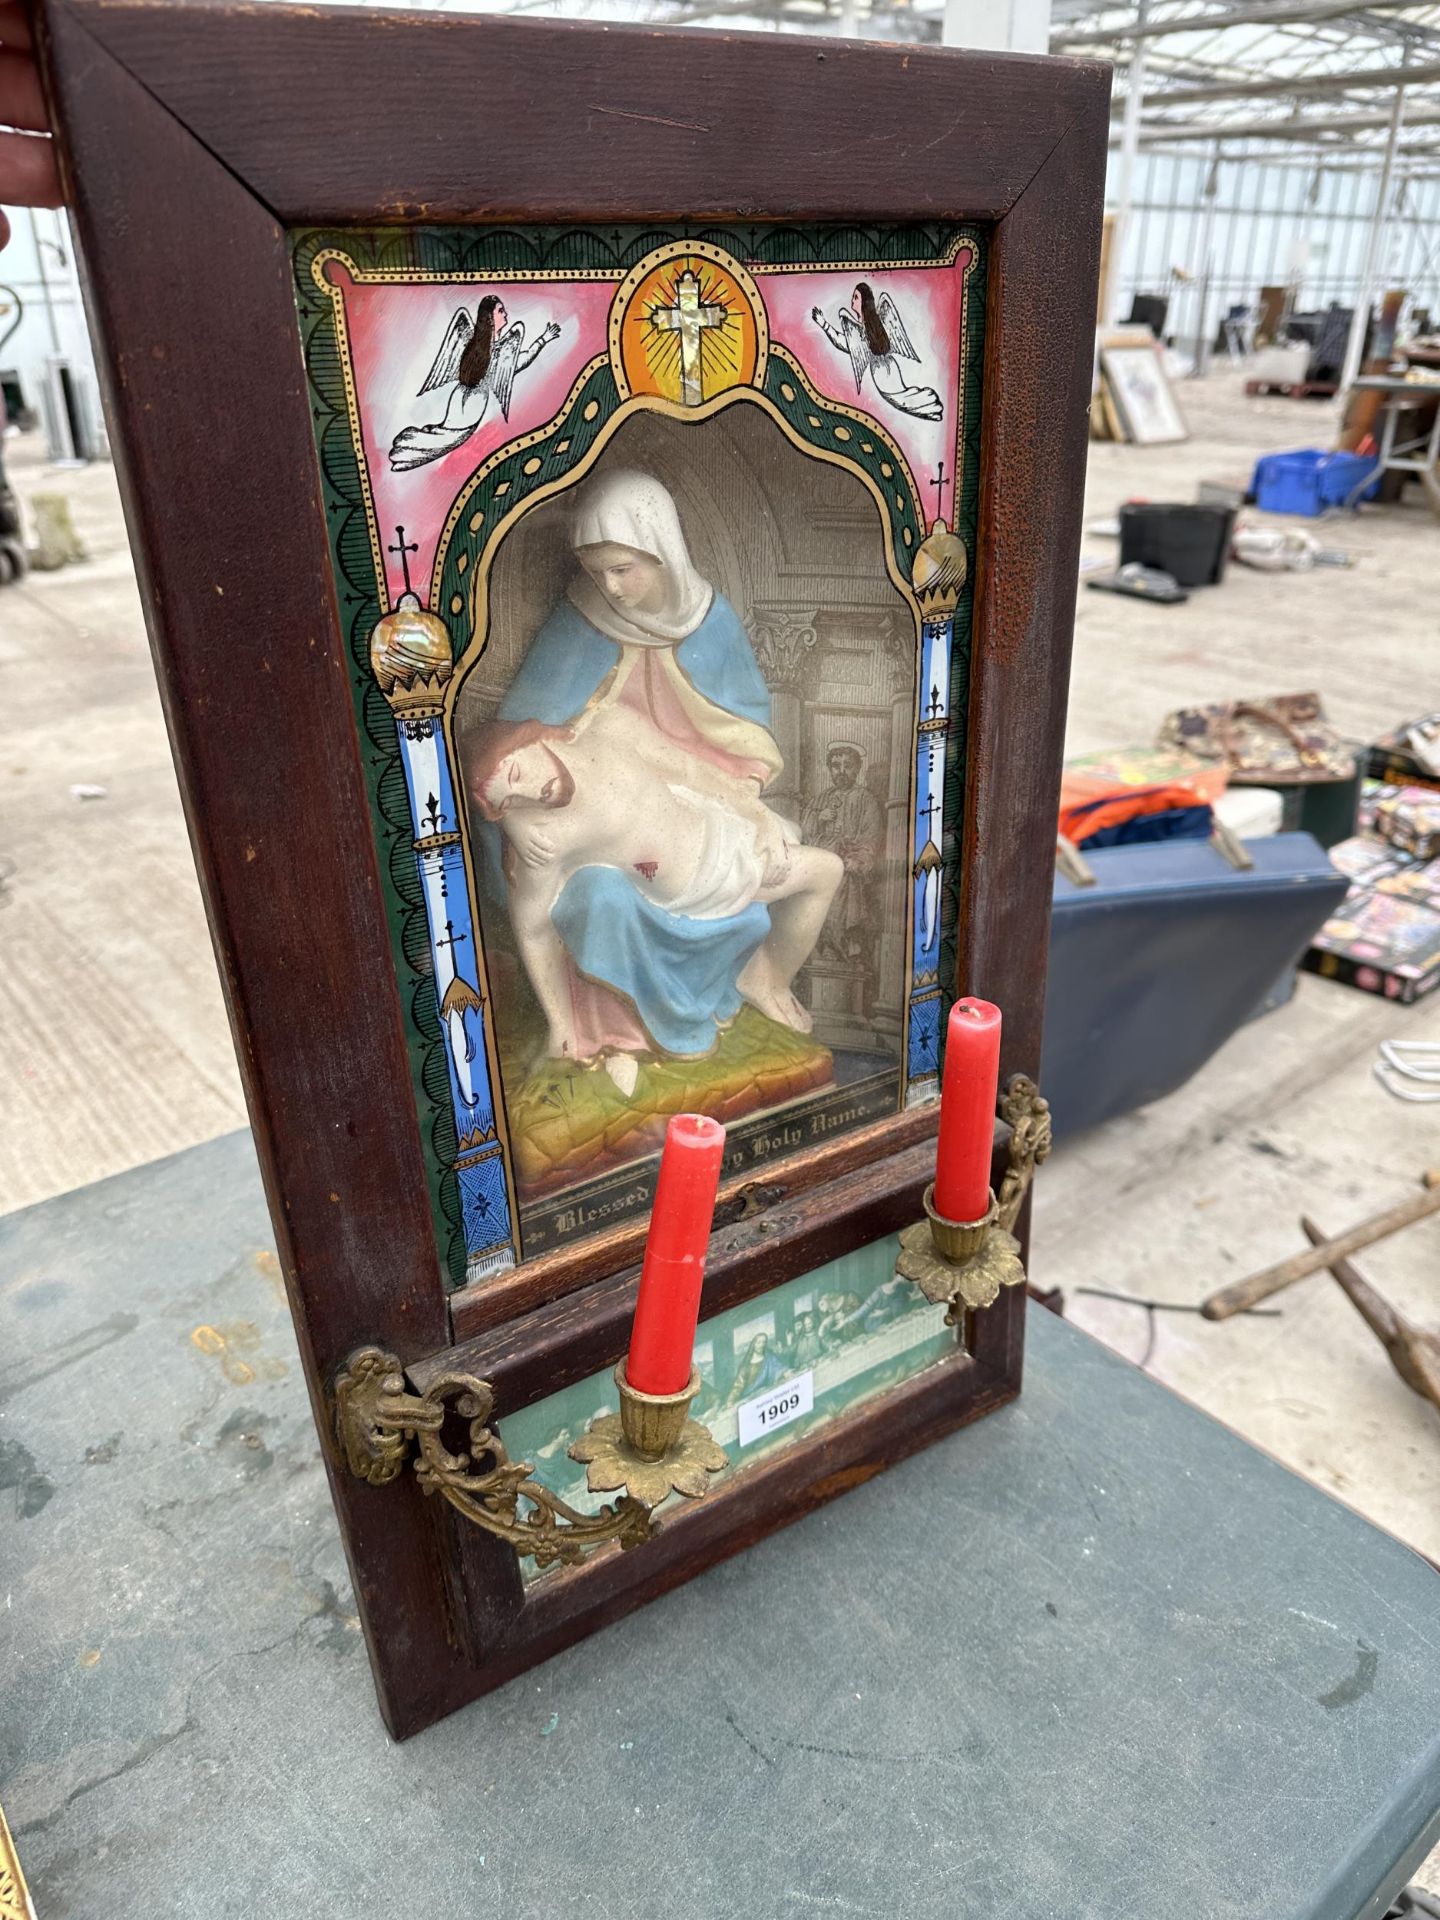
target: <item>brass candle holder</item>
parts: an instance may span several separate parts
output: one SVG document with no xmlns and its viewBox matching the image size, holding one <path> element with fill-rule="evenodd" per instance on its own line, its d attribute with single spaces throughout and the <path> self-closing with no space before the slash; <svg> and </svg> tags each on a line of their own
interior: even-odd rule
<svg viewBox="0 0 1440 1920">
<path fill-rule="evenodd" d="M 686 1388 L 667 1395 L 647 1394 L 629 1385 L 622 1360 L 613 1373 L 620 1400 L 620 1412 L 600 1416 L 569 1449 L 570 1458 L 587 1465 L 587 1485 L 592 1492 L 627 1490 L 628 1496 L 653 1509 L 673 1492 L 692 1498 L 707 1492 L 710 1476 L 728 1465 L 728 1455 L 715 1441 L 708 1427 L 688 1417 L 690 1406 L 700 1388 L 701 1376 L 693 1367 Z"/>
<path fill-rule="evenodd" d="M 1037 1167 L 1051 1152 L 1052 1130 L 1049 1108 L 1032 1080 L 1019 1074 L 1010 1079 L 998 1110 L 1010 1127 L 1009 1162 L 998 1196 L 991 1190 L 987 1211 L 977 1220 L 959 1223 L 939 1214 L 934 1205 L 934 1182 L 924 1192 L 925 1219 L 902 1230 L 896 1271 L 919 1286 L 929 1301 L 947 1306 L 946 1324 L 959 1325 L 966 1313 L 991 1306 L 1003 1287 L 1024 1283 L 1026 1272 L 1013 1230 Z"/>
</svg>

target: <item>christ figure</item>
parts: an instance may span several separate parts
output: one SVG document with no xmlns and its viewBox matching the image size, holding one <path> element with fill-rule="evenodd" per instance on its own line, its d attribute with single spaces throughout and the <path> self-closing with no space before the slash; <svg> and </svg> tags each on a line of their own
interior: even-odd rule
<svg viewBox="0 0 1440 1920">
<path fill-rule="evenodd" d="M 801 844 L 797 830 L 762 802 L 755 782 L 670 739 L 625 702 L 600 703 L 570 727 L 533 721 L 492 723 L 477 739 L 466 772 L 471 798 L 502 833 L 510 916 L 521 958 L 546 1021 L 543 1057 L 603 1061 L 624 1095 L 633 1093 L 642 1053 L 695 1057 L 709 1052 L 744 1000 L 792 1031 L 809 1032 L 812 1017 L 791 990 L 795 974 L 812 950 L 845 870 L 837 853 Z"/>
</svg>

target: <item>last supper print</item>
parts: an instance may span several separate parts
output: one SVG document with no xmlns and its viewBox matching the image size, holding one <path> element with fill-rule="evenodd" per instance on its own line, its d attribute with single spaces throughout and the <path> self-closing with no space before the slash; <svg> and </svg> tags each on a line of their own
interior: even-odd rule
<svg viewBox="0 0 1440 1920">
<path fill-rule="evenodd" d="M 292 235 L 295 279 L 334 566 L 431 1194 L 452 1285 L 472 1284 L 578 1237 L 646 1215 L 668 1116 L 694 1110 L 724 1121 L 731 1179 L 935 1096 L 954 940 L 984 304 L 982 235 L 960 228 L 474 229 L 304 231 Z"/>
</svg>

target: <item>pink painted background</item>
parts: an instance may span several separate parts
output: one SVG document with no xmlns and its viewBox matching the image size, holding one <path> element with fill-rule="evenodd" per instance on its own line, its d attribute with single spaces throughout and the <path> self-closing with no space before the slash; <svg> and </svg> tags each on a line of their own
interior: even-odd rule
<svg viewBox="0 0 1440 1920">
<path fill-rule="evenodd" d="M 936 513 L 936 492 L 929 484 L 943 454 L 947 476 L 954 473 L 957 453 L 959 344 L 964 272 L 970 256 L 964 250 L 954 266 L 946 268 L 771 274 L 755 273 L 766 303 L 771 335 L 793 353 L 818 391 L 833 399 L 871 414 L 899 445 L 911 464 L 928 518 Z M 918 419 L 880 401 L 867 372 L 858 395 L 849 356 L 832 346 L 810 316 L 817 306 L 837 329 L 838 316 L 863 278 L 878 296 L 890 292 L 920 361 L 900 361 L 907 383 L 937 389 L 944 404 L 944 418 L 933 422 Z M 952 518 L 953 489 L 944 489 L 945 518 Z"/>
<path fill-rule="evenodd" d="M 497 447 L 544 424 L 559 411 L 583 365 L 606 350 L 606 320 L 615 285 L 605 282 L 361 284 L 332 264 L 331 273 L 343 290 L 367 464 L 383 546 L 393 542 L 397 523 L 420 550 L 410 556 L 411 579 L 426 598 L 437 542 L 451 505 L 466 480 Z M 465 306 L 472 317 L 479 302 L 490 291 L 501 295 L 511 319 L 524 321 L 528 345 L 552 319 L 562 330 L 530 369 L 516 374 L 508 423 L 493 402 L 479 428 L 459 446 L 425 466 L 394 472 L 387 457 L 395 436 L 404 426 L 443 419 L 450 391 L 441 387 L 418 396 L 457 307 Z M 385 554 L 391 602 L 402 589 L 398 556 Z"/>
<path fill-rule="evenodd" d="M 410 556 L 411 580 L 426 598 L 436 545 L 450 507 L 465 481 L 497 447 L 546 423 L 559 411 L 582 367 L 607 348 L 606 324 L 615 281 L 384 284 L 355 282 L 337 263 L 329 271 L 342 291 L 362 424 L 364 454 L 384 547 L 394 541 L 397 524 L 419 550 Z M 960 426 L 957 403 L 963 276 L 970 255 L 963 251 L 953 266 L 917 269 L 754 274 L 768 311 L 771 338 L 790 349 L 819 393 L 873 416 L 903 451 L 915 474 L 927 518 L 953 515 L 953 485 L 938 495 L 932 481 L 943 458 L 946 476 L 955 473 Z M 421 467 L 392 472 L 387 455 L 397 433 L 405 426 L 440 421 L 450 395 L 445 388 L 418 395 L 458 306 L 471 312 L 488 292 L 500 293 L 512 320 L 523 320 L 530 343 L 551 320 L 562 329 L 531 368 L 516 375 L 508 422 L 493 405 L 473 435 L 447 454 Z M 831 345 L 810 317 L 817 305 L 834 326 L 861 277 L 893 298 L 921 360 L 900 363 L 909 384 L 936 388 L 944 404 L 944 419 L 931 423 L 906 414 L 880 400 L 867 374 L 858 394 L 849 357 Z M 391 603 L 403 586 L 398 556 L 385 553 Z"/>
</svg>

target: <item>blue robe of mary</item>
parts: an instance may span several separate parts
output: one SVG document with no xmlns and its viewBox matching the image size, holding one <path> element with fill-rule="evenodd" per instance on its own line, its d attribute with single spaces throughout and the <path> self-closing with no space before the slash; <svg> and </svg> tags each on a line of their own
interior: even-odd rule
<svg viewBox="0 0 1440 1920">
<path fill-rule="evenodd" d="M 742 1005 L 735 979 L 770 931 L 769 910 L 758 902 L 721 919 L 698 919 L 665 910 L 643 895 L 624 872 L 605 865 L 580 868 L 564 885 L 552 915 L 556 931 L 579 972 L 630 1000 L 656 1046 L 669 1054 L 696 1057 L 714 1049 L 718 1027 L 734 1019 Z M 624 648 L 598 631 L 568 599 L 560 602 L 537 633 L 498 709 L 498 719 L 564 725 L 578 718 L 621 664 Z M 727 600 L 717 592 L 700 626 L 668 651 L 692 689 L 713 707 L 770 732 L 772 701 L 742 624 Z M 493 827 L 486 834 L 498 855 L 498 834 Z"/>
</svg>

